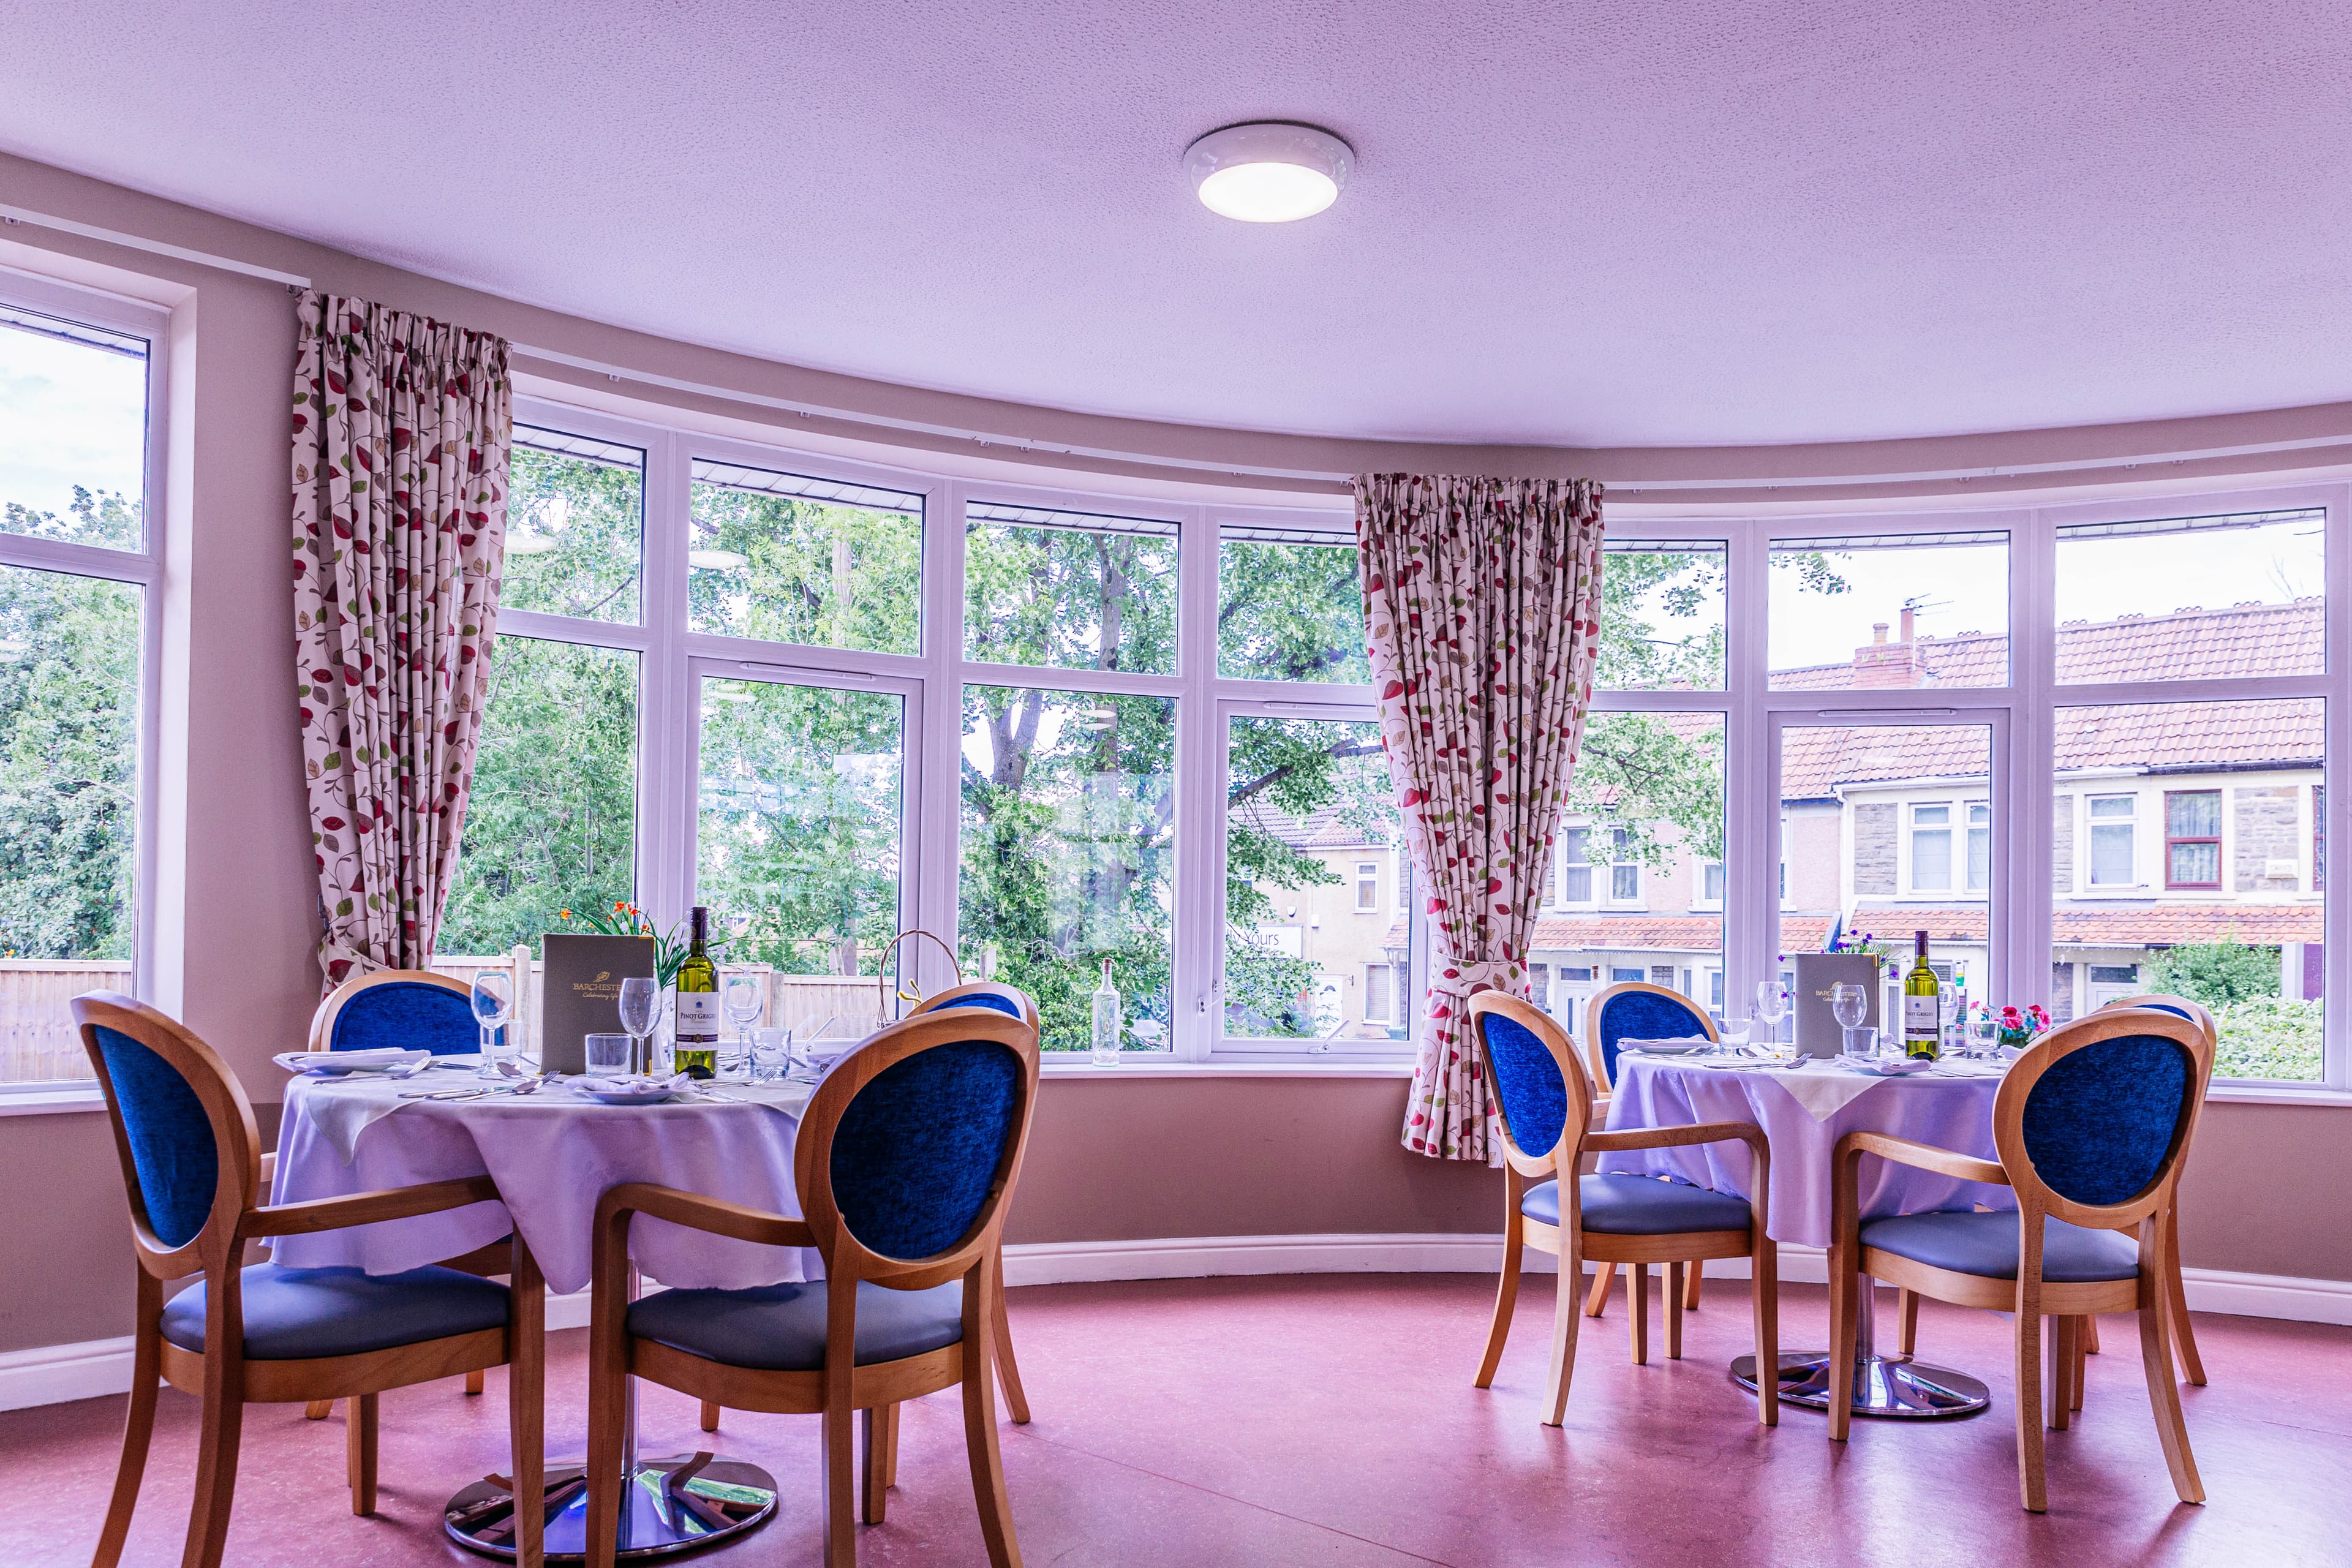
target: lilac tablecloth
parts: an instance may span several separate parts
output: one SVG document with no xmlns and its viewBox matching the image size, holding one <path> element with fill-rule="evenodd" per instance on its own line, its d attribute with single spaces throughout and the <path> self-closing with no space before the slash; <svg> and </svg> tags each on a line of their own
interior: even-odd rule
<svg viewBox="0 0 2352 1568">
<path fill-rule="evenodd" d="M 792 1169 L 802 1095 L 793 1106 L 709 1103 L 606 1108 L 557 1089 L 523 1099 L 409 1103 L 362 1130 L 348 1164 L 304 1108 L 311 1096 L 335 1092 L 331 1081 L 297 1078 L 289 1084 L 272 1201 L 301 1201 L 488 1173 L 506 1201 L 361 1227 L 278 1238 L 272 1257 L 284 1267 L 358 1266 L 372 1273 L 393 1273 L 463 1254 L 520 1228 L 553 1292 L 575 1291 L 590 1283 L 593 1211 L 604 1191 L 629 1181 L 664 1184 L 793 1217 L 801 1214 Z M 734 1289 L 823 1277 L 821 1259 L 813 1249 L 757 1247 L 639 1216 L 632 1226 L 631 1249 L 644 1272 L 669 1287 Z"/>
<path fill-rule="evenodd" d="M 2000 1079 L 1924 1076 L 1882 1079 L 1826 1119 L 1818 1119 L 1769 1075 L 1625 1056 L 1605 1123 L 1611 1131 L 1723 1121 L 1750 1122 L 1765 1130 L 1771 1154 L 1768 1230 L 1776 1240 L 1822 1248 L 1830 1243 L 1832 1153 L 1839 1138 L 1856 1129 L 1882 1132 L 1990 1160 L 1998 1159 L 1992 1135 L 1992 1110 Z M 2014 1194 L 2005 1186 L 1965 1182 L 1867 1156 L 1860 1163 L 1858 1196 L 1862 1217 L 1968 1207 L 2014 1208 Z M 1600 1155 L 1600 1172 L 1671 1176 L 1745 1197 L 1750 1194 L 1751 1159 L 1746 1143 L 1733 1142 Z"/>
</svg>

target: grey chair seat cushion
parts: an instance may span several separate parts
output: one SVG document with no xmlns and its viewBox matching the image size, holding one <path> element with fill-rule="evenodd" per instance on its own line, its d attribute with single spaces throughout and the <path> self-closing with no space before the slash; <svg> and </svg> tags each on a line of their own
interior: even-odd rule
<svg viewBox="0 0 2352 1568">
<path fill-rule="evenodd" d="M 1988 1279 L 2015 1279 L 2018 1276 L 2021 1225 L 2016 1211 L 1987 1213 L 1951 1211 L 1893 1216 L 1864 1222 L 1858 1230 L 1860 1244 L 1932 1267 Z M 2043 1279 L 2060 1284 L 2127 1280 L 2137 1276 L 2137 1243 L 2119 1232 L 2086 1228 L 2047 1217 L 2044 1229 Z"/>
<path fill-rule="evenodd" d="M 630 1307 L 626 1322 L 629 1333 L 703 1358 L 743 1368 L 781 1371 L 813 1371 L 824 1365 L 827 1298 L 824 1280 L 736 1290 L 672 1289 L 647 1296 Z M 962 1336 L 961 1281 L 908 1292 L 862 1280 L 857 1287 L 856 1364 L 867 1365 L 921 1354 L 958 1343 Z"/>
<path fill-rule="evenodd" d="M 356 1354 L 506 1326 L 509 1319 L 510 1295 L 506 1286 L 453 1269 L 429 1266 L 393 1275 L 372 1276 L 355 1268 L 287 1268 L 265 1263 L 242 1269 L 241 1290 L 247 1359 L 281 1361 Z M 208 1286 L 201 1282 L 173 1297 L 163 1309 L 161 1331 L 165 1341 L 194 1353 L 204 1352 Z"/>
<path fill-rule="evenodd" d="M 1592 1174 L 1579 1178 L 1582 1227 L 1589 1232 L 1626 1235 L 1655 1235 L 1746 1229 L 1751 1225 L 1751 1211 L 1745 1199 L 1685 1184 L 1628 1174 Z M 1557 1180 L 1549 1180 L 1527 1190 L 1521 1210 L 1528 1217 L 1558 1226 L 1560 1207 Z"/>
</svg>

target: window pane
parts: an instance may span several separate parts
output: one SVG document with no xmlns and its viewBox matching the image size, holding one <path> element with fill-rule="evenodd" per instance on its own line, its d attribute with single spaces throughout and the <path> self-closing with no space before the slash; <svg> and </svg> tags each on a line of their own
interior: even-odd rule
<svg viewBox="0 0 2352 1568">
<path fill-rule="evenodd" d="M 1595 687 L 1607 689 L 1719 689 L 1725 684 L 1726 547 L 1719 542 L 1647 542 L 1611 539 L 1604 544 L 1602 621 Z"/>
<path fill-rule="evenodd" d="M 2106 1000 L 2139 990 L 2181 994 L 2213 1008 L 2221 1034 L 2216 1077 L 2315 1080 L 2319 1079 L 2323 998 L 2323 898 L 2317 888 L 2309 810 L 2325 763 L 2323 700 L 2309 699 L 2064 707 L 2055 710 L 2057 840 L 2053 907 L 2053 1017 L 2074 1017 Z M 2107 816 L 2112 800 L 2136 800 L 2141 818 L 2169 840 L 2150 872 L 2158 881 L 2126 901 L 2082 895 L 2130 879 L 2104 875 L 2100 835 L 2131 831 Z M 2091 798 L 2092 866 L 2079 881 L 2068 830 L 2085 782 L 2105 785 Z"/>
<path fill-rule="evenodd" d="M 2315 674 L 2324 672 L 2324 510 L 2305 510 L 2062 527 L 2056 550 L 2056 679 L 2068 682 L 2230 678 Z"/>
<path fill-rule="evenodd" d="M 508 534 L 500 600 L 502 607 L 619 623 L 638 621 L 643 527 L 643 453 L 635 447 L 518 426 L 512 455 Z"/>
<path fill-rule="evenodd" d="M 1219 675 L 1234 679 L 1362 683 L 1370 681 L 1356 546 L 1349 536 L 1228 525 L 1223 529 L 1220 552 Z"/>
<path fill-rule="evenodd" d="M 1171 675 L 1175 670 L 1178 542 L 1175 524 L 971 502 L 966 521 L 966 654 L 976 661 Z"/>
<path fill-rule="evenodd" d="M 1969 814 L 1970 826 L 1967 835 L 1967 887 L 1973 891 L 1983 891 L 1988 888 L 1990 866 L 1990 812 L 1986 807 L 1971 807 Z"/>
<path fill-rule="evenodd" d="M 520 942 L 538 952 L 541 933 L 566 929 L 562 911 L 574 911 L 570 929 L 580 930 L 583 912 L 635 899 L 634 826 L 639 664 L 635 653 L 507 635 L 498 639 L 457 871 L 436 947 L 437 956 L 494 956 Z"/>
<path fill-rule="evenodd" d="M 2136 880 L 2134 831 L 2129 825 L 2095 823 L 2091 829 L 2090 881 L 2095 887 L 2117 887 L 2133 885 Z"/>
<path fill-rule="evenodd" d="M 88 1078 L 91 1075 L 65 1004 L 70 996 L 93 989 L 132 990 L 136 902 L 134 895 L 142 594 L 136 586 L 49 572 L 0 567 L 0 1082 Z"/>
<path fill-rule="evenodd" d="M 0 305 L 0 531 L 136 551 L 143 549 L 148 363 L 147 344 L 142 340 Z"/>
<path fill-rule="evenodd" d="M 1721 923 L 1722 859 L 1724 850 L 1723 714 L 1593 713 L 1588 721 L 1566 810 L 1572 818 L 1612 817 L 1603 839 L 1589 826 L 1563 826 L 1554 840 L 1570 872 L 1571 905 L 1539 911 L 1529 943 L 1528 962 L 1549 966 L 1552 978 L 1542 1005 L 1580 1041 L 1585 1028 L 1585 1005 L 1598 988 L 1616 979 L 1646 980 L 1654 969 L 1669 972 L 1665 984 L 1712 998 L 1711 971 L 1720 970 Z M 1612 864 L 1604 873 L 1610 898 L 1595 906 L 1591 868 L 1575 866 L 1571 858 L 1587 843 Z"/>
<path fill-rule="evenodd" d="M 1394 1005 L 1367 996 L 1362 976 L 1376 967 L 1402 968 L 1409 959 L 1408 919 L 1398 907 L 1347 900 L 1342 868 L 1365 863 L 1382 879 L 1402 874 L 1403 855 L 1378 721 L 1343 722 L 1234 716 L 1228 723 L 1223 1033 L 1230 1037 L 1335 1040 L 1404 1039 Z"/>
<path fill-rule="evenodd" d="M 1020 987 L 1038 1002 L 1045 1049 L 1083 1051 L 1090 1042 L 1090 1000 L 1107 958 L 1122 995 L 1130 1049 L 1166 1049 L 1169 1044 L 1176 796 L 1172 773 L 1175 702 L 1169 699 L 968 686 L 963 700 L 960 939 L 965 970 Z"/>
<path fill-rule="evenodd" d="M 705 678 L 701 682 L 696 896 L 730 936 L 722 959 L 730 965 L 767 965 L 776 972 L 768 1022 L 785 1027 L 843 1011 L 873 1011 L 871 984 L 845 997 L 843 986 L 797 978 L 871 975 L 898 929 L 904 700 L 895 693 L 844 691 L 774 682 Z"/>
<path fill-rule="evenodd" d="M 1913 838 L 1913 886 L 1921 890 L 1948 890 L 1950 887 L 1950 834 L 1947 828 L 1915 832 Z"/>
<path fill-rule="evenodd" d="M 2008 683 L 2008 535 L 1997 532 L 1775 540 L 1770 552 L 1768 640 L 1772 689 L 1824 690 L 1999 686 Z"/>
<path fill-rule="evenodd" d="M 692 467 L 688 567 L 689 627 L 698 632 L 848 649 L 911 655 L 919 652 L 923 510 L 921 495 L 698 459 Z"/>
</svg>

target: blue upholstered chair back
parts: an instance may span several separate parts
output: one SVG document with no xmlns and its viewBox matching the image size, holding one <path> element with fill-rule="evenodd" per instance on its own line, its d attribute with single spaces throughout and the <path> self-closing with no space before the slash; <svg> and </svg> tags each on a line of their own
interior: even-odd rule
<svg viewBox="0 0 2352 1568">
<path fill-rule="evenodd" d="M 1594 1028 L 1608 1084 L 1612 1089 L 1616 1081 L 1620 1040 L 1629 1037 L 1638 1039 L 1670 1038 L 1709 1033 L 1705 1016 L 1696 1005 L 1677 996 L 1645 991 L 1627 991 L 1604 999 Z"/>
<path fill-rule="evenodd" d="M 2130 1202 L 2162 1178 L 2189 1130 L 2200 1089 L 2198 1059 L 2178 1041 L 2158 1035 L 2126 1035 L 2093 1042 L 2056 1059 L 2028 1091 L 2021 1125 L 2021 1141 L 2036 1177 L 2060 1196 L 2084 1205 L 2106 1206 Z"/>
<path fill-rule="evenodd" d="M 834 1202 L 850 1235 L 866 1249 L 889 1258 L 914 1261 L 951 1250 L 972 1230 L 1019 1129 L 1024 1064 L 1018 1052 L 994 1040 L 942 1043 L 894 1062 L 860 1089 L 843 1111 L 833 1140 L 829 1172 Z"/>
<path fill-rule="evenodd" d="M 1475 1014 L 1472 1023 L 1479 1028 L 1488 1068 L 1494 1081 L 1505 1127 L 1513 1144 L 1525 1155 L 1538 1159 L 1558 1145 L 1567 1126 L 1569 1090 L 1560 1068 L 1546 1042 L 1519 1022 L 1497 1012 Z"/>
<path fill-rule="evenodd" d="M 164 1247 L 175 1249 L 194 1239 L 212 1211 L 219 1176 L 219 1151 L 212 1124 L 197 1095 L 179 1069 L 149 1047 L 115 1029 L 98 1025 L 93 1030 L 123 1127 L 149 1226 Z"/>
<path fill-rule="evenodd" d="M 1020 1005 L 1012 997 L 993 993 L 968 993 L 939 1003 L 939 1010 L 970 1007 L 992 1009 L 1016 1018 L 1024 1016 Z"/>
<path fill-rule="evenodd" d="M 336 1050 L 376 1048 L 428 1049 L 442 1055 L 472 1054 L 479 1049 L 480 1033 L 467 993 L 420 981 L 388 981 L 354 991 L 336 1013 L 326 1049 Z"/>
</svg>

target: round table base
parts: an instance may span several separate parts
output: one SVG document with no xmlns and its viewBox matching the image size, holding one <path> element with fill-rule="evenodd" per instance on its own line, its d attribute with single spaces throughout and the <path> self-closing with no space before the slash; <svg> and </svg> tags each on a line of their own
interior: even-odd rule
<svg viewBox="0 0 2352 1568">
<path fill-rule="evenodd" d="M 776 1482 L 767 1471 L 748 1462 L 698 1454 L 641 1461 L 626 1491 L 617 1552 L 622 1561 L 656 1558 L 698 1550 L 749 1532 L 773 1516 L 777 1509 Z M 510 1560 L 516 1556 L 512 1499 L 508 1489 L 487 1479 L 462 1489 L 446 1504 L 446 1529 L 456 1543 L 483 1554 Z M 582 1562 L 585 1556 L 587 1498 L 583 1469 L 577 1462 L 547 1469 L 545 1559 L 551 1563 Z M 683 1468 L 688 1479 L 673 1487 L 671 1474 Z"/>
<path fill-rule="evenodd" d="M 1949 1369 L 1922 1364 L 1908 1358 L 1889 1358 L 1871 1354 L 1856 1358 L 1851 1414 L 1863 1416 L 1926 1419 L 1969 1415 L 1987 1408 L 1990 1402 L 1988 1386 L 1973 1377 Z M 1780 1354 L 1779 1399 L 1783 1403 L 1826 1410 L 1830 1402 L 1830 1353 L 1825 1351 L 1799 1351 Z M 1757 1388 L 1757 1359 L 1753 1354 L 1737 1357 L 1729 1368 L 1732 1379 L 1752 1392 Z"/>
</svg>

